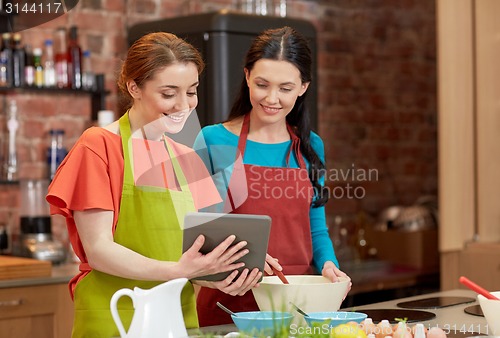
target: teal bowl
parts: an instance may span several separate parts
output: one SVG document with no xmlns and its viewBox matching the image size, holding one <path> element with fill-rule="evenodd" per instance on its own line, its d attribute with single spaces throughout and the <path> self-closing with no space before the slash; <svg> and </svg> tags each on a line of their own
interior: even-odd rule
<svg viewBox="0 0 500 338">
<path fill-rule="evenodd" d="M 360 323 L 367 318 L 367 314 L 359 312 L 328 311 L 330 312 L 314 312 L 308 313 L 308 316 L 303 316 L 309 326 L 327 324 L 332 328 L 341 324 L 352 322 Z"/>
<path fill-rule="evenodd" d="M 251 311 L 249 312 L 237 312 L 236 315 L 231 315 L 232 320 L 240 332 L 250 333 L 251 334 L 257 336 L 265 335 L 266 336 L 272 335 L 283 330 L 287 330 L 293 318 L 292 314 L 288 312 L 270 311 Z"/>
</svg>

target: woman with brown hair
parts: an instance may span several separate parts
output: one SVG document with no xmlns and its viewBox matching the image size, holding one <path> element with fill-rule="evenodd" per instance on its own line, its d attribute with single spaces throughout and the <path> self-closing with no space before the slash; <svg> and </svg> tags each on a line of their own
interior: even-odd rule
<svg viewBox="0 0 500 338">
<path fill-rule="evenodd" d="M 222 272 L 233 271 L 227 279 L 219 282 L 198 282 L 203 285 L 219 289 L 223 292 L 243 292 L 253 287 L 261 276 L 260 272 L 246 270 L 237 280 L 233 281 L 243 263 L 235 263 L 248 252 L 245 242 L 234 243 L 236 237 L 230 236 L 207 255 L 199 253 L 205 239 L 201 235 L 190 249 L 182 255 L 182 223 L 185 213 L 219 202 L 220 197 L 214 187 L 206 184 L 201 188 L 193 175 L 199 175 L 198 157 L 185 146 L 174 141 L 165 135 L 179 133 L 197 104 L 197 87 L 204 64 L 197 50 L 185 41 L 170 33 L 152 33 L 142 37 L 131 46 L 124 61 L 118 84 L 122 92 L 130 101 L 129 108 L 120 119 L 103 128 L 93 127 L 86 130 L 60 165 L 49 188 L 47 200 L 51 205 L 51 213 L 65 216 L 72 248 L 81 261 L 80 271 L 69 283 L 75 306 L 73 337 L 110 337 L 119 335 L 111 316 L 110 299 L 118 289 L 138 287 L 148 289 L 166 281 L 182 277 L 190 278 Z M 182 292 L 182 305 L 185 323 L 188 328 L 198 326 L 193 287 L 189 282 Z M 130 324 L 133 313 L 133 303 L 127 297 L 119 306 L 120 316 L 126 328 Z M 198 169 L 196 173 L 188 170 L 193 166 Z M 202 189 L 206 194 L 196 194 Z"/>
</svg>

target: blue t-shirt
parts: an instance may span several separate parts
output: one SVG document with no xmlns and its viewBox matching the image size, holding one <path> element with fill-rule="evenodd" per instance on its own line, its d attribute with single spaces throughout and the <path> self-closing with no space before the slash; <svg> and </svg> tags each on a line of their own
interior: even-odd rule
<svg viewBox="0 0 500 338">
<path fill-rule="evenodd" d="M 217 124 L 204 127 L 196 139 L 193 147 L 198 152 L 212 174 L 222 196 L 225 196 L 225 191 L 232 172 L 232 165 L 236 157 L 239 137 L 228 130 L 221 124 Z M 311 207 L 309 212 L 313 254 L 313 265 L 321 273 L 325 261 L 333 261 L 338 268 L 339 266 L 326 224 L 325 208 L 322 206 L 317 208 Z M 292 140 L 280 143 L 268 144 L 247 140 L 244 156 L 243 163 L 269 167 L 286 167 L 286 156 L 291 146 Z M 324 143 L 316 133 L 311 132 L 310 140 L 312 148 L 318 155 L 324 163 Z M 288 168 L 299 168 L 298 162 L 293 151 L 289 161 Z M 308 161 L 304 158 L 305 164 L 309 166 Z"/>
</svg>

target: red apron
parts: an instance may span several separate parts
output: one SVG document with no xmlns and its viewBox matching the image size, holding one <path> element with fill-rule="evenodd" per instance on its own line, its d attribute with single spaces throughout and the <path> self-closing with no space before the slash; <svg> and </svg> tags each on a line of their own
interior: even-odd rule
<svg viewBox="0 0 500 338">
<path fill-rule="evenodd" d="M 287 124 L 287 128 L 292 140 L 291 146 L 286 159 L 287 167 L 283 168 L 244 164 L 248 191 L 248 197 L 243 204 L 235 209 L 232 213 L 243 214 L 258 214 L 269 215 L 272 219 L 272 223 L 268 249 L 268 253 L 273 257 L 278 259 L 283 268 L 284 274 L 292 275 L 313 274 L 312 261 L 313 256 L 309 214 L 313 193 L 312 187 L 304 160 L 300 151 L 300 139 L 296 136 L 291 127 Z M 232 296 L 215 289 L 202 287 L 196 300 L 200 326 L 208 326 L 232 323 L 230 316 L 216 305 L 217 300 L 234 312 L 259 310 L 251 291 L 247 292 L 244 296 Z M 238 143 L 238 151 L 244 156 L 249 127 L 250 118 L 249 113 L 245 116 Z M 292 149 L 301 168 L 288 168 Z M 229 200 L 231 200 L 230 191 L 228 190 Z"/>
</svg>

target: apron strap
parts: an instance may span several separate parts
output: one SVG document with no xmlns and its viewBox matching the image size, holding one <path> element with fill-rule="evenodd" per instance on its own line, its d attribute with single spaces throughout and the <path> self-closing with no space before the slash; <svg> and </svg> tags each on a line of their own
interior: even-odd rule
<svg viewBox="0 0 500 338">
<path fill-rule="evenodd" d="M 89 264 L 88 262 L 81 262 L 79 265 L 79 271 L 84 272 L 88 272 L 92 270 L 92 269 Z"/>
<path fill-rule="evenodd" d="M 122 140 L 122 145 L 124 160 L 124 184 L 129 185 L 134 185 L 133 172 L 132 173 L 133 161 L 133 155 L 129 149 L 129 144 L 131 141 L 131 132 L 129 118 L 128 116 L 129 112 L 128 110 L 119 120 L 119 127 Z"/>
<path fill-rule="evenodd" d="M 244 115 L 243 125 L 242 123 L 242 125 L 238 142 L 238 149 L 240 152 L 243 160 L 243 158 L 246 147 L 246 143 L 249 131 L 250 116 L 250 112 Z M 236 159 L 238 156 L 238 154 L 236 154 Z"/>
<path fill-rule="evenodd" d="M 288 167 L 289 165 L 289 160 L 292 149 L 293 150 L 295 154 L 300 168 L 302 169 L 306 169 L 305 161 L 304 160 L 300 150 L 300 138 L 296 135 L 291 126 L 287 123 L 287 129 L 290 135 L 292 140 L 292 144 L 288 152 L 287 156 L 287 160 L 286 161 Z"/>
<path fill-rule="evenodd" d="M 183 191 L 190 191 L 188 183 L 178 160 L 178 158 L 175 153 L 170 144 L 170 140 L 167 136 L 163 135 L 164 142 L 166 149 L 169 154 L 177 180 L 179 184 L 179 188 Z"/>
</svg>

